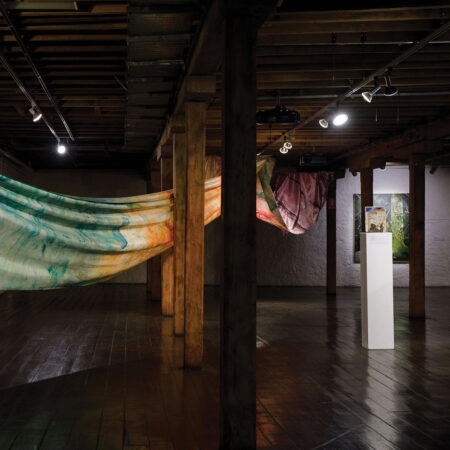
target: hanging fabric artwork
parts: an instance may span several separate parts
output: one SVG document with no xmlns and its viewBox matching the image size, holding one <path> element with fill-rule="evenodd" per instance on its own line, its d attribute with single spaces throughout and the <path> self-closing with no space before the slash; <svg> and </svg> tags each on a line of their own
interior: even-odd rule
<svg viewBox="0 0 450 450">
<path fill-rule="evenodd" d="M 125 198 L 85 198 L 51 193 L 0 175 L 0 290 L 29 290 L 48 289 L 74 285 L 85 285 L 103 281 L 160 253 L 173 245 L 173 192 L 169 191 Z M 270 179 L 275 160 L 263 158 L 257 162 L 257 216 L 285 230 L 286 228 L 276 208 L 270 186 Z M 221 177 L 215 177 L 205 181 L 205 225 L 221 215 Z M 217 160 L 207 172 L 217 174 Z"/>
<path fill-rule="evenodd" d="M 0 175 L 0 290 L 33 290 L 57 288 L 74 285 L 85 285 L 104 281 L 162 252 L 173 245 L 173 192 L 169 191 L 124 198 L 88 198 L 63 195 L 45 191 Z M 262 157 L 257 160 L 256 217 L 289 233 L 300 234 L 310 228 L 317 220 L 319 212 L 326 198 L 328 179 L 327 173 L 285 175 L 277 174 L 271 182 L 275 162 L 274 158 Z M 220 171 L 220 157 L 207 160 L 205 171 L 211 178 L 205 181 L 205 198 L 204 223 L 208 224 L 221 215 L 221 176 L 216 176 Z"/>
<path fill-rule="evenodd" d="M 319 213 L 327 198 L 328 186 L 330 175 L 324 171 L 309 173 L 304 172 L 296 173 L 275 173 L 271 180 L 271 186 L 279 214 L 288 231 L 293 234 L 303 234 L 313 226 L 318 220 Z"/>
</svg>

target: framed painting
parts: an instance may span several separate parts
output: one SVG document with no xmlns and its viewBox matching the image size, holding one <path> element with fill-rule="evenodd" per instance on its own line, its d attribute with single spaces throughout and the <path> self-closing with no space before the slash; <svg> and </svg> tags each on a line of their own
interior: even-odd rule
<svg viewBox="0 0 450 450">
<path fill-rule="evenodd" d="M 393 240 L 393 263 L 409 263 L 409 194 L 401 193 L 399 194 L 373 194 L 373 206 L 380 207 L 384 207 L 386 212 L 386 232 L 392 232 Z M 353 198 L 354 210 L 354 263 L 360 263 L 360 243 L 361 221 L 361 194 L 354 194 Z"/>
</svg>

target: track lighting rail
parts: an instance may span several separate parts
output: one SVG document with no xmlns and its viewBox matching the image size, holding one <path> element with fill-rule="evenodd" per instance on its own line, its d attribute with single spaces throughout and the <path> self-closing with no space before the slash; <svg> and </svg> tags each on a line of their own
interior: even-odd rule
<svg viewBox="0 0 450 450">
<path fill-rule="evenodd" d="M 3 54 L 0 51 L 0 63 L 4 66 L 5 70 L 9 73 L 20 90 L 30 103 L 32 109 L 34 108 L 36 112 L 42 114 L 42 119 L 52 134 L 59 143 L 60 139 L 59 136 L 54 129 L 40 109 L 37 104 L 33 96 L 32 96 L 24 85 L 22 81 L 15 71 L 11 66 Z"/>
<path fill-rule="evenodd" d="M 36 65 L 33 59 L 14 24 L 12 21 L 6 6 L 3 0 L 0 0 L 0 11 L 3 17 L 3 18 L 11 32 L 14 36 L 24 55 L 28 63 L 31 67 L 42 88 L 59 117 L 67 132 L 71 140 L 74 141 L 75 139 L 73 134 L 57 103 L 50 91 L 40 71 Z M 59 140 L 53 129 L 52 134 Z M 51 132 L 51 128 L 46 121 L 46 123 Z"/>
<path fill-rule="evenodd" d="M 384 76 L 389 69 L 394 67 L 405 61 L 405 60 L 419 51 L 423 48 L 430 42 L 435 40 L 440 36 L 450 30 L 450 20 L 429 34 L 424 38 L 389 62 L 372 73 L 361 81 L 313 114 L 309 117 L 264 146 L 262 150 L 257 154 L 259 155 L 263 154 L 275 144 L 283 142 L 284 137 L 287 136 L 295 130 L 303 128 L 318 119 L 327 114 L 328 110 L 334 107 L 347 98 L 353 95 L 366 85 L 374 81 L 375 77 Z"/>
</svg>

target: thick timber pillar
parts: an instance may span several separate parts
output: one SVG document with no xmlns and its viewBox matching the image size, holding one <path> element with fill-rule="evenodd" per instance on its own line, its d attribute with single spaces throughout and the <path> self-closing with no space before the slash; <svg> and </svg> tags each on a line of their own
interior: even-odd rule
<svg viewBox="0 0 450 450">
<path fill-rule="evenodd" d="M 177 133 L 173 135 L 173 169 L 174 191 L 174 246 L 173 250 L 174 254 L 174 278 L 175 282 L 174 303 L 174 334 L 179 336 L 184 334 L 185 324 L 185 264 L 186 242 L 186 225 L 187 171 L 187 162 L 186 137 L 184 133 Z"/>
<path fill-rule="evenodd" d="M 161 255 L 161 311 L 163 315 L 170 316 L 174 314 L 174 268 L 173 247 L 165 251 Z M 173 184 L 172 180 L 173 176 L 173 171 L 172 158 L 161 158 L 161 191 L 172 189 Z"/>
<path fill-rule="evenodd" d="M 410 199 L 410 227 L 409 231 L 410 237 L 410 263 L 409 286 L 409 316 L 412 318 L 425 318 L 425 169 L 424 158 L 420 155 L 411 154 L 409 161 Z"/>
<path fill-rule="evenodd" d="M 161 256 L 157 255 L 147 261 L 147 290 L 151 292 L 151 299 L 157 301 L 161 301 Z M 151 170 L 149 179 L 147 182 L 147 193 L 153 193 L 161 191 L 161 176 L 160 169 L 159 166 L 157 170 Z"/>
<path fill-rule="evenodd" d="M 186 184 L 187 188 L 186 209 L 186 245 L 185 268 L 185 368 L 198 368 L 202 366 L 203 352 L 203 318 L 204 284 L 204 177 L 206 110 L 206 102 L 187 101 L 185 105 L 185 119 L 187 162 L 187 171 Z"/>
<path fill-rule="evenodd" d="M 327 295 L 336 295 L 336 181 L 334 178 L 330 183 L 328 188 L 327 207 L 327 226 L 326 230 L 327 234 L 327 248 L 326 285 Z"/>
<path fill-rule="evenodd" d="M 363 168 L 360 172 L 361 198 L 361 232 L 365 232 L 365 206 L 373 206 L 373 170 L 370 168 Z"/>
<path fill-rule="evenodd" d="M 223 140 L 222 190 L 224 234 L 224 259 L 223 292 L 221 314 L 221 440 L 220 445 L 222 449 L 256 449 L 256 386 L 255 379 L 256 357 L 256 194 L 256 126 L 255 122 L 256 100 L 256 51 L 257 31 L 275 2 L 261 1 L 241 1 L 233 0 L 225 3 L 223 83 Z"/>
</svg>

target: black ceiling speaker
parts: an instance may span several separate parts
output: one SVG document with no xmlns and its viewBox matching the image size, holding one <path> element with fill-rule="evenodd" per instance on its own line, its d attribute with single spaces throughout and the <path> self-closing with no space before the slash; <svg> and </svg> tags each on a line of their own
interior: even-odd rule
<svg viewBox="0 0 450 450">
<path fill-rule="evenodd" d="M 300 112 L 293 110 L 291 110 L 280 104 L 280 99 L 277 95 L 277 103 L 275 108 L 265 110 L 261 110 L 257 111 L 256 116 L 256 122 L 258 125 L 267 124 L 296 124 L 300 122 Z"/>
</svg>

